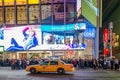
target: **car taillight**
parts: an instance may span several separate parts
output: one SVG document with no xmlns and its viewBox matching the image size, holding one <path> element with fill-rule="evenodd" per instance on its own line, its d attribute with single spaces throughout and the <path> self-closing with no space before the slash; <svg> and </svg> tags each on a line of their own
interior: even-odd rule
<svg viewBox="0 0 120 80">
<path fill-rule="evenodd" d="M 73 68 L 73 65 L 71 63 L 70 68 Z"/>
</svg>

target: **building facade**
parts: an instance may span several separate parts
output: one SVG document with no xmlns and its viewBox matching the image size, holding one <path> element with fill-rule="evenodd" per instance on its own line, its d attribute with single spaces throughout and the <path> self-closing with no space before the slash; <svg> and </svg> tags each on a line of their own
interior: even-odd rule
<svg viewBox="0 0 120 80">
<path fill-rule="evenodd" d="M 35 0 L 35 3 L 30 0 L 13 0 L 9 1 L 5 0 L 2 0 L 0 6 L 0 22 L 2 27 L 1 30 L 3 29 L 4 31 L 4 39 L 1 39 L 1 43 L 3 47 L 4 45 L 5 55 L 3 55 L 7 58 L 13 59 L 34 58 L 43 57 L 45 58 L 49 56 L 60 56 L 63 58 L 83 58 L 90 59 L 94 58 L 95 52 L 95 48 L 96 28 L 90 22 L 86 20 L 83 16 L 81 18 L 81 0 Z M 34 37 L 30 38 L 29 39 L 29 40 L 33 40 L 34 45 L 30 46 L 24 42 L 24 38 L 28 39 L 28 37 L 26 38 L 27 32 L 28 34 L 27 30 L 31 31 L 31 35 L 33 32 Z M 30 26 L 31 27 L 33 28 L 31 30 Z M 10 44 L 15 44 L 13 45 Z"/>
</svg>

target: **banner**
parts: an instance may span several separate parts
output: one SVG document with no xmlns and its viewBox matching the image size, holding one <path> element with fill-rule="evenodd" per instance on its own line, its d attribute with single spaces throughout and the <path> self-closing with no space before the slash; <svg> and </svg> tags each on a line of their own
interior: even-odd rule
<svg viewBox="0 0 120 80">
<path fill-rule="evenodd" d="M 54 31 L 66 31 L 79 30 L 85 30 L 86 28 L 86 24 L 84 23 L 74 23 L 76 24 L 72 24 L 60 25 L 40 25 L 41 29 L 41 31 L 51 31 L 49 32 Z"/>
<path fill-rule="evenodd" d="M 97 0 L 82 0 L 82 15 L 88 20 L 95 26 L 97 26 L 97 22 L 98 12 L 99 10 L 97 6 Z"/>
<path fill-rule="evenodd" d="M 109 30 L 105 28 L 104 31 L 104 42 L 108 42 L 109 36 Z"/>
<path fill-rule="evenodd" d="M 4 4 L 5 6 L 14 5 L 14 0 L 4 0 Z"/>
<path fill-rule="evenodd" d="M 31 0 L 28 0 L 28 4 L 39 4 L 39 0 L 33 0 L 35 1 Z"/>
<path fill-rule="evenodd" d="M 26 0 L 16 0 L 16 5 L 22 5 L 27 3 Z M 33 0 L 33 2 L 34 2 L 34 1 Z"/>
<path fill-rule="evenodd" d="M 95 38 L 95 33 L 96 29 L 94 28 L 86 28 L 86 29 L 83 34 L 84 38 Z"/>
</svg>

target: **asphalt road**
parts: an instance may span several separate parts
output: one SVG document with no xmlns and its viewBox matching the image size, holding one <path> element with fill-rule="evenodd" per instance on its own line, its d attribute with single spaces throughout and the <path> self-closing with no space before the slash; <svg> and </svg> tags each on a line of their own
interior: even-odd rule
<svg viewBox="0 0 120 80">
<path fill-rule="evenodd" d="M 8 67 L 3 67 L 5 68 L 1 67 L 3 68 L 0 67 L 0 80 L 120 80 L 120 71 L 103 70 L 99 70 L 87 69 L 82 70 L 80 69 L 75 70 L 75 72 L 73 72 L 67 73 L 63 75 L 59 75 L 56 73 L 47 73 L 33 74 L 29 74 L 31 73 L 24 71 L 26 70 L 12 70 Z"/>
</svg>

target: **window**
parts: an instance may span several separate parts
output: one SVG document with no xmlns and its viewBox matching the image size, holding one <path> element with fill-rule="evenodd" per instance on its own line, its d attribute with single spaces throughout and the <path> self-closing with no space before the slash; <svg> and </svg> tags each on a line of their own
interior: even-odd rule
<svg viewBox="0 0 120 80">
<path fill-rule="evenodd" d="M 17 6 L 17 24 L 27 24 L 27 10 L 26 6 Z"/>
<path fill-rule="evenodd" d="M 42 16 L 41 14 L 42 21 L 42 24 L 52 24 L 52 5 L 42 5 L 41 8 L 41 12 Z"/>
<path fill-rule="evenodd" d="M 58 65 L 58 61 L 52 61 L 51 60 L 50 65 Z"/>
<path fill-rule="evenodd" d="M 53 18 L 54 24 L 62 24 L 63 23 L 64 25 L 64 3 L 60 4 L 55 4 L 53 5 L 54 11 L 54 20 Z"/>
<path fill-rule="evenodd" d="M 41 0 L 41 4 L 45 4 L 52 3 L 52 0 Z"/>
<path fill-rule="evenodd" d="M 16 8 L 12 7 L 5 7 L 5 23 L 8 24 L 15 24 L 15 17 L 14 14 L 15 16 L 14 9 Z"/>
<path fill-rule="evenodd" d="M 39 64 L 41 65 L 48 65 L 49 61 L 44 61 Z"/>
<path fill-rule="evenodd" d="M 74 22 L 75 16 L 76 18 L 75 8 L 75 4 L 73 3 L 66 3 L 66 10 L 67 8 L 66 15 L 66 21 L 67 23 Z"/>
<path fill-rule="evenodd" d="M 33 6 L 29 6 L 29 23 L 32 24 L 38 24 L 40 21 L 40 17 L 39 16 L 40 12 L 39 9 L 39 5 L 31 5 Z"/>
<path fill-rule="evenodd" d="M 62 60 L 59 60 L 63 63 L 61 64 L 66 64 L 66 62 Z"/>
</svg>

